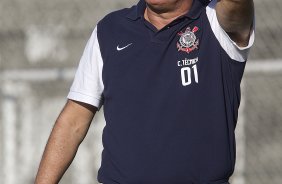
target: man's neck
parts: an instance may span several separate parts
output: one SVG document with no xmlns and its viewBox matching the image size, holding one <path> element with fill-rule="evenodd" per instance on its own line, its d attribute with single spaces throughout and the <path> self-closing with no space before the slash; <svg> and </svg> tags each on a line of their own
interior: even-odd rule
<svg viewBox="0 0 282 184">
<path fill-rule="evenodd" d="M 159 30 L 161 29 L 170 23 L 174 20 L 183 15 L 187 13 L 190 9 L 192 5 L 192 0 L 191 1 L 183 0 L 184 1 L 180 1 L 170 8 L 165 11 L 161 11 L 155 10 L 149 5 L 147 5 L 147 6 L 144 13 L 144 18 L 157 28 Z"/>
</svg>

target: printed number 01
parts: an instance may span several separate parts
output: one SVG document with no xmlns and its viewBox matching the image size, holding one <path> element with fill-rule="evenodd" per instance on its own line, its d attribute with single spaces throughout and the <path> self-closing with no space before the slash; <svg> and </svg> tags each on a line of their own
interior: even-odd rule
<svg viewBox="0 0 282 184">
<path fill-rule="evenodd" d="M 181 70 L 182 85 L 185 86 L 187 86 L 191 84 L 192 83 L 191 74 L 191 69 L 190 67 L 183 67 Z M 198 76 L 197 65 L 194 65 L 192 68 L 193 68 L 194 78 L 196 83 L 198 83 Z"/>
</svg>

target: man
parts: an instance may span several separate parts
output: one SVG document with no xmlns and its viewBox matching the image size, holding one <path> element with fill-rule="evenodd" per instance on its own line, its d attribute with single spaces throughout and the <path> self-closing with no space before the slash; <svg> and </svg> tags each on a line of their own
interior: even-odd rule
<svg viewBox="0 0 282 184">
<path fill-rule="evenodd" d="M 58 182 L 72 161 L 79 146 L 86 134 L 94 114 L 104 105 L 104 111 L 106 123 L 103 133 L 103 142 L 102 163 L 98 173 L 98 182 L 106 184 L 227 184 L 234 170 L 235 162 L 235 147 L 234 132 L 237 120 L 240 97 L 240 83 L 243 73 L 249 49 L 254 42 L 254 8 L 252 0 L 214 0 L 210 2 L 206 0 L 140 0 L 137 6 L 111 13 L 99 22 L 93 32 L 88 42 L 80 62 L 75 78 L 68 97 L 68 101 L 56 122 L 44 152 L 35 183 L 40 184 L 53 184 Z"/>
</svg>

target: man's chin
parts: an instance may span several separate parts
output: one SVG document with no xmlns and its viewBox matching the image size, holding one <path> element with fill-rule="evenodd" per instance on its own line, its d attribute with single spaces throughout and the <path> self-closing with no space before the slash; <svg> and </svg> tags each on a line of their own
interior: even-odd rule
<svg viewBox="0 0 282 184">
<path fill-rule="evenodd" d="M 173 9 L 168 6 L 169 5 L 163 4 L 149 4 L 147 3 L 148 8 L 154 12 L 158 13 L 159 14 L 169 12 Z"/>
</svg>

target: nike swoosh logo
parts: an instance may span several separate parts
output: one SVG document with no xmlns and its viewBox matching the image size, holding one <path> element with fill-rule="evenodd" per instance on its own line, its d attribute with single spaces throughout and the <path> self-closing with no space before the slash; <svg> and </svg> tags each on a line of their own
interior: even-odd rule
<svg viewBox="0 0 282 184">
<path fill-rule="evenodd" d="M 131 43 L 123 47 L 119 47 L 119 44 L 117 47 L 117 51 L 120 51 L 128 47 L 134 43 Z"/>
</svg>

